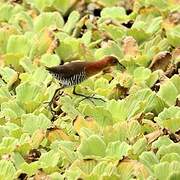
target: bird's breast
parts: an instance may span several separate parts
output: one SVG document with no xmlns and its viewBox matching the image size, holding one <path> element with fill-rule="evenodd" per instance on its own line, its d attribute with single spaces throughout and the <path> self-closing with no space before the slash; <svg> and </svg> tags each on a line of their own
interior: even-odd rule
<svg viewBox="0 0 180 180">
<path fill-rule="evenodd" d="M 86 81 L 86 75 L 84 71 L 81 71 L 81 72 L 74 74 L 70 76 L 67 76 L 67 74 L 65 75 L 56 73 L 52 73 L 53 76 L 58 80 L 60 84 L 66 87 L 67 87 L 71 86 L 76 85 L 84 81 L 85 79 Z"/>
</svg>

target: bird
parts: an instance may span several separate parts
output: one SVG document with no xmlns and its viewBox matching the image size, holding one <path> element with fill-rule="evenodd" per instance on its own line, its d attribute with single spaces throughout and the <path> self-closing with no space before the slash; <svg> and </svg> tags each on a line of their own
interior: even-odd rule
<svg viewBox="0 0 180 180">
<path fill-rule="evenodd" d="M 85 97 L 85 98 L 88 96 L 81 94 L 77 93 L 75 90 L 76 85 L 80 84 L 81 83 L 90 77 L 95 75 L 109 67 L 114 66 L 118 64 L 124 69 L 125 68 L 119 61 L 115 56 L 107 56 L 97 61 L 75 61 L 67 63 L 67 64 L 50 67 L 45 67 L 48 72 L 56 79 L 59 81 L 60 87 L 55 92 L 51 102 L 51 104 L 56 95 L 58 91 L 67 87 L 69 87 L 74 86 L 73 93 L 73 94 Z M 98 98 L 92 97 L 95 99 L 100 99 Z"/>
</svg>

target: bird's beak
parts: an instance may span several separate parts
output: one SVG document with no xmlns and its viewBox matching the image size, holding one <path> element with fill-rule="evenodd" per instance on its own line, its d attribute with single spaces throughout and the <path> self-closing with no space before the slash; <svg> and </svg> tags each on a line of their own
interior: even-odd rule
<svg viewBox="0 0 180 180">
<path fill-rule="evenodd" d="M 117 65 L 117 70 L 124 71 L 126 70 L 126 67 L 119 62 Z"/>
</svg>

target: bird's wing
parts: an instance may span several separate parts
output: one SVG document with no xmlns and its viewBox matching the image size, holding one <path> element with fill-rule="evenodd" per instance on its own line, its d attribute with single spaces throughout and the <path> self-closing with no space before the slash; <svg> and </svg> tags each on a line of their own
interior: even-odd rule
<svg viewBox="0 0 180 180">
<path fill-rule="evenodd" d="M 58 74 L 64 77 L 68 77 L 67 78 L 72 76 L 76 74 L 78 74 L 82 71 L 84 71 L 84 68 L 87 62 L 73 62 L 63 65 L 56 66 L 52 67 L 46 67 L 46 71 L 47 70 L 52 74 Z"/>
</svg>

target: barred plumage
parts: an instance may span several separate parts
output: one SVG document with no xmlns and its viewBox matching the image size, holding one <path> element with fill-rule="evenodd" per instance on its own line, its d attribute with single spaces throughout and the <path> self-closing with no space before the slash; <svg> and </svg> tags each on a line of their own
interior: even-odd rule
<svg viewBox="0 0 180 180">
<path fill-rule="evenodd" d="M 63 76 L 63 74 L 53 73 L 55 72 L 49 71 L 53 76 L 55 78 L 58 80 L 59 80 L 59 84 L 63 86 L 63 87 L 67 87 L 79 84 L 80 83 L 87 79 L 86 74 L 85 76 L 85 71 L 81 71 L 78 73 L 68 77 Z"/>
</svg>

